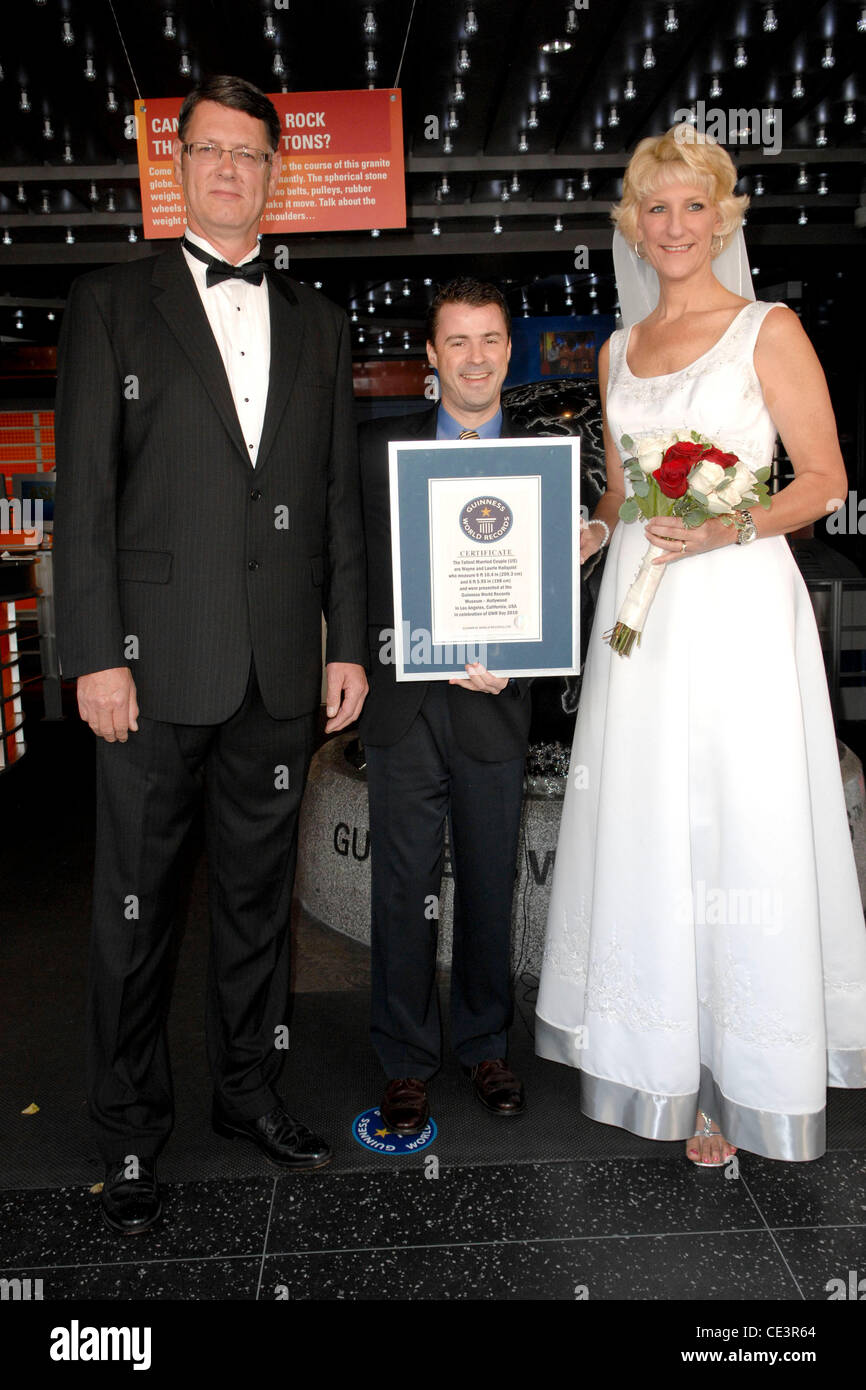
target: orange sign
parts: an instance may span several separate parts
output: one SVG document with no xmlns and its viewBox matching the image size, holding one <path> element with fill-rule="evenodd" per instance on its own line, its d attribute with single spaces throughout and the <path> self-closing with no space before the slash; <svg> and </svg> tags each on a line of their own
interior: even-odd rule
<svg viewBox="0 0 866 1390">
<path fill-rule="evenodd" d="M 267 203 L 261 225 L 262 234 L 406 227 L 401 91 L 365 90 L 269 94 L 281 122 L 281 171 L 277 194 Z M 173 177 L 172 150 L 182 98 L 143 99 L 135 103 L 144 236 L 149 239 L 180 236 L 186 227 L 183 194 Z"/>
</svg>

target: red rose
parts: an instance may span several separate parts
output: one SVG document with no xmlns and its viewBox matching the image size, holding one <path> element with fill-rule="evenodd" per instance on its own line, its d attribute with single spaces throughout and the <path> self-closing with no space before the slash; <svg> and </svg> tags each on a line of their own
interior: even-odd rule
<svg viewBox="0 0 866 1390">
<path fill-rule="evenodd" d="M 702 458 L 717 464 L 725 469 L 735 467 L 738 462 L 738 456 L 730 453 L 724 453 L 714 446 L 706 451 Z"/>
<path fill-rule="evenodd" d="M 662 493 L 669 498 L 678 498 L 683 496 L 688 488 L 688 476 L 693 466 L 693 462 L 676 460 L 668 463 L 667 455 L 660 468 L 654 471 L 652 475 L 656 480 Z"/>
</svg>

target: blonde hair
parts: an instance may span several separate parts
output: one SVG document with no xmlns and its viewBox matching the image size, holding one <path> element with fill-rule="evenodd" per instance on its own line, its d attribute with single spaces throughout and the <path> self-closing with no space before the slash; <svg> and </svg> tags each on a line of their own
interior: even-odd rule
<svg viewBox="0 0 866 1390">
<path fill-rule="evenodd" d="M 737 172 L 730 155 L 712 139 L 686 122 L 673 127 L 663 135 L 645 138 L 636 147 L 624 174 L 622 199 L 611 211 L 612 220 L 625 239 L 634 246 L 638 239 L 638 218 L 641 201 L 657 189 L 675 183 L 691 183 L 702 189 L 721 215 L 720 234 L 724 242 L 739 228 L 750 201 L 748 197 L 734 195 Z"/>
</svg>

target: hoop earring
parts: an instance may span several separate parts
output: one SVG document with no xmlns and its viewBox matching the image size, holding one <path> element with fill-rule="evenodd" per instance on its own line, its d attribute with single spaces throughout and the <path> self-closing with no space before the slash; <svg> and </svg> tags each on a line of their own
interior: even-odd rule
<svg viewBox="0 0 866 1390">
<path fill-rule="evenodd" d="M 635 254 L 639 260 L 645 260 L 646 258 L 639 248 L 643 244 L 639 242 L 634 243 L 634 250 Z"/>
<path fill-rule="evenodd" d="M 724 237 L 720 234 L 713 234 L 711 241 L 711 256 L 718 256 L 722 251 L 724 247 Z M 713 249 L 713 243 L 715 240 L 718 236 L 719 244 L 718 250 Z"/>
</svg>

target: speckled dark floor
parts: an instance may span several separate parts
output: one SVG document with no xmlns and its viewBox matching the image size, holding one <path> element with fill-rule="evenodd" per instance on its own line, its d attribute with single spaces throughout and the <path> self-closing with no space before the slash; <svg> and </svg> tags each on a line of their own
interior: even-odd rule
<svg viewBox="0 0 866 1390">
<path fill-rule="evenodd" d="M 301 916 L 296 920 L 293 1033 L 285 1086 L 286 1102 L 333 1140 L 335 1162 L 321 1173 L 279 1174 L 252 1147 L 215 1138 L 206 1122 L 209 1102 L 203 1051 L 203 949 L 206 921 L 201 862 L 192 865 L 190 901 L 172 1014 L 178 1122 L 159 1167 L 165 1190 L 165 1218 L 156 1229 L 132 1240 L 115 1237 L 103 1226 L 93 1185 L 102 1176 L 88 1130 L 82 1093 L 81 1018 L 92 830 L 89 742 L 72 723 L 36 727 L 26 761 L 0 780 L 0 813 L 7 828 L 0 858 L 3 880 L 0 973 L 4 981 L 5 1061 L 0 1076 L 0 1279 L 41 1279 L 43 1300 L 466 1300 L 827 1301 L 829 1283 L 866 1269 L 866 1093 L 830 1093 L 827 1155 L 816 1163 L 789 1166 L 742 1153 L 735 1169 L 700 1172 L 685 1161 L 681 1145 L 651 1144 L 579 1116 L 577 1074 L 534 1058 L 530 1034 L 533 981 L 520 980 L 510 1054 L 527 1081 L 529 1111 L 512 1125 L 497 1122 L 474 1103 L 453 1060 L 447 1061 L 431 1092 L 439 1136 L 424 1153 L 394 1160 L 367 1153 L 351 1140 L 352 1115 L 378 1101 L 381 1078 L 366 1041 L 367 951 Z M 33 825 L 45 827 L 35 854 Z"/>
</svg>

